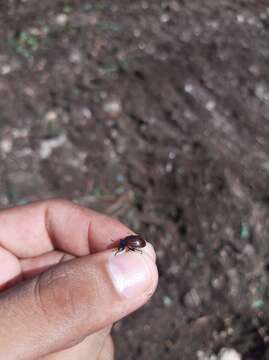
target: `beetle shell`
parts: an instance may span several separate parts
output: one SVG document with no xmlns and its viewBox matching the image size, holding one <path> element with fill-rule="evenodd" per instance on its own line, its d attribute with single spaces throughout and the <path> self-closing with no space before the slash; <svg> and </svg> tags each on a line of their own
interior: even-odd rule
<svg viewBox="0 0 269 360">
<path fill-rule="evenodd" d="M 122 239 L 120 239 L 120 242 L 117 250 L 115 254 L 116 255 L 124 251 L 130 251 L 128 250 L 135 251 L 139 251 L 141 252 L 140 248 L 142 248 L 146 246 L 146 242 L 141 236 L 137 235 L 130 235 Z"/>
<path fill-rule="evenodd" d="M 130 235 L 125 238 L 120 240 L 120 246 L 123 247 L 128 246 L 126 247 L 138 248 L 142 248 L 146 246 L 146 241 L 138 235 Z"/>
</svg>

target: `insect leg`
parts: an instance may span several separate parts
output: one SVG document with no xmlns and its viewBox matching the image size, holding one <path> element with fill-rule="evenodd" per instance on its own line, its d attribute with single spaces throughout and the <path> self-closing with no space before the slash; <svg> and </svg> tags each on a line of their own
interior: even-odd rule
<svg viewBox="0 0 269 360">
<path fill-rule="evenodd" d="M 142 254 L 143 253 L 142 250 L 141 250 L 137 248 L 132 247 L 128 247 L 128 250 L 136 252 L 137 251 L 141 253 Z"/>
<path fill-rule="evenodd" d="M 115 254 L 115 256 L 123 252 L 125 252 L 125 248 L 118 248 L 115 252 L 114 256 Z"/>
</svg>

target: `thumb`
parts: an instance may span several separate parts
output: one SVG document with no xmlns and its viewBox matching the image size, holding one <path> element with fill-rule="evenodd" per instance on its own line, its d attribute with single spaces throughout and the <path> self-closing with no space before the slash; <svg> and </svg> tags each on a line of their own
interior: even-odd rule
<svg viewBox="0 0 269 360">
<path fill-rule="evenodd" d="M 60 264 L 41 274 L 37 277 L 8 290 L 0 296 L 0 350 L 1 358 L 16 360 L 34 359 L 69 347 L 79 342 L 85 337 L 113 323 L 144 304 L 155 290 L 157 283 L 157 269 L 155 263 L 155 256 L 152 246 L 148 244 L 142 254 L 138 252 L 128 252 L 115 256 L 111 250 L 73 260 Z"/>
</svg>

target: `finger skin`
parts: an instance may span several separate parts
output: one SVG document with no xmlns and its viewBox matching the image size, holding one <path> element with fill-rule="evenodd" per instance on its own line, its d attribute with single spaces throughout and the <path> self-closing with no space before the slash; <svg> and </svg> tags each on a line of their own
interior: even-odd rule
<svg viewBox="0 0 269 360">
<path fill-rule="evenodd" d="M 47 253 L 43 255 L 38 256 L 34 258 L 28 259 L 21 259 L 20 261 L 21 271 L 24 279 L 30 278 L 38 274 L 47 270 L 53 266 L 63 262 L 68 261 L 75 258 L 72 255 L 58 251 L 53 251 Z"/>
<path fill-rule="evenodd" d="M 110 248 L 112 244 L 121 238 L 133 233 L 130 229 L 115 219 L 106 216 L 89 209 L 83 208 L 71 202 L 60 199 L 54 199 L 0 211 L 0 247 L 9 251 L 15 256 L 19 258 L 29 258 L 39 256 L 54 250 L 59 250 L 75 256 L 83 256 Z"/>
<path fill-rule="evenodd" d="M 5 249 L 0 247 L 0 291 L 7 287 L 12 285 L 16 282 L 20 280 L 21 280 L 21 268 L 19 259 L 15 256 Z"/>
<path fill-rule="evenodd" d="M 44 201 L 0 211 L 0 291 L 23 279 L 33 276 L 45 270 L 68 256 L 73 257 L 83 256 L 110 248 L 118 244 L 119 239 L 123 238 L 128 235 L 133 234 L 133 232 L 117 220 L 98 213 L 92 210 L 83 208 L 69 201 L 58 199 L 51 199 L 53 200 Z"/>
<path fill-rule="evenodd" d="M 108 271 L 108 262 L 115 258 L 113 251 L 109 250 L 93 255 L 87 256 L 62 263 L 41 274 L 37 277 L 4 292 L 0 298 L 0 349 L 1 358 L 8 360 L 31 360 L 66 348 L 79 342 L 84 338 L 102 329 L 130 313 L 145 303 L 156 289 L 157 283 L 157 270 L 155 264 L 147 254 L 133 253 L 124 254 L 119 257 L 128 257 L 137 263 L 138 267 L 147 266 L 147 274 L 139 295 L 132 297 L 126 297 L 117 291 L 115 285 L 112 281 Z"/>
<path fill-rule="evenodd" d="M 148 293 L 134 301 L 128 300 L 125 305 L 122 299 L 113 303 L 113 296 L 108 294 L 107 297 L 116 308 L 125 307 L 125 311 L 114 311 L 111 305 L 106 313 L 106 306 L 102 296 L 98 303 L 98 308 L 103 310 L 102 316 L 95 311 L 95 317 L 90 314 L 85 315 L 88 310 L 76 312 L 81 306 L 80 299 L 76 300 L 74 293 L 84 292 L 86 297 L 87 292 L 80 278 L 81 274 L 87 273 L 86 266 L 79 276 L 72 276 L 80 268 L 75 266 L 75 272 L 69 266 L 57 272 L 55 268 L 48 270 L 61 262 L 68 261 L 77 256 L 83 256 L 110 248 L 122 238 L 134 233 L 125 226 L 116 220 L 61 199 L 55 199 L 0 211 L 0 290 L 5 289 L 24 279 L 31 278 L 41 272 L 47 272 L 0 295 L 0 358 L 11 359 L 32 359 L 40 358 L 43 354 L 54 353 L 45 357 L 47 359 L 83 358 L 88 350 L 95 353 L 102 340 L 102 332 L 95 333 L 96 329 L 102 328 L 103 324 L 111 323 L 145 303 L 156 287 L 157 271 L 153 265 L 151 284 L 147 288 Z M 84 298 L 84 309 L 95 309 L 93 303 L 98 297 L 95 293 L 102 283 L 92 283 L 89 275 L 88 294 L 92 290 L 86 307 Z M 143 250 L 144 256 L 154 262 L 156 255 L 149 243 Z M 83 318 L 84 322 L 78 319 L 74 320 L 72 314 L 78 314 Z M 85 317 L 94 321 L 85 325 Z M 90 271 L 94 278 L 99 278 L 94 271 Z M 73 285 L 74 280 L 82 285 L 77 287 Z M 65 286 L 69 282 L 70 288 Z"/>
<path fill-rule="evenodd" d="M 111 336 L 108 336 L 106 339 L 105 343 L 102 349 L 99 357 L 98 360 L 113 360 L 114 358 L 114 344 Z"/>
<path fill-rule="evenodd" d="M 53 354 L 44 357 L 40 360 L 99 360 L 99 356 L 107 341 L 111 327 L 108 327 L 100 331 L 89 336 L 77 345 L 73 347 Z"/>
</svg>

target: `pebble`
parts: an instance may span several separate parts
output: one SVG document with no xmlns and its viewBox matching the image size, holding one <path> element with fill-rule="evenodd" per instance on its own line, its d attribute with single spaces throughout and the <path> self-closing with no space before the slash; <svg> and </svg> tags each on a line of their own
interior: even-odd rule
<svg viewBox="0 0 269 360">
<path fill-rule="evenodd" d="M 206 106 L 205 104 L 207 110 L 209 111 L 213 111 L 215 109 L 216 105 L 215 101 L 213 100 L 209 100 L 206 104 Z"/>
<path fill-rule="evenodd" d="M 255 309 L 261 309 L 264 305 L 264 301 L 262 299 L 259 299 L 255 300 L 252 304 L 252 308 Z"/>
<path fill-rule="evenodd" d="M 20 138 L 26 138 L 29 134 L 29 130 L 27 129 L 21 129 L 15 128 L 12 133 L 12 134 L 15 139 Z"/>
<path fill-rule="evenodd" d="M 67 140 L 65 134 L 62 134 L 57 137 L 58 138 L 46 140 L 41 143 L 39 151 L 40 158 L 43 160 L 48 159 L 52 153 L 53 150 L 63 145 L 66 141 Z"/>
<path fill-rule="evenodd" d="M 245 224 L 245 223 L 241 225 L 240 234 L 241 239 L 245 240 L 249 239 L 250 235 L 250 229 L 248 225 L 249 224 Z"/>
<path fill-rule="evenodd" d="M 141 35 L 141 30 L 139 29 L 134 29 L 133 34 L 136 38 L 140 37 Z"/>
<path fill-rule="evenodd" d="M 214 277 L 211 282 L 211 284 L 213 287 L 213 288 L 218 290 L 222 289 L 225 284 L 225 280 L 224 276 L 220 275 L 215 277 Z"/>
<path fill-rule="evenodd" d="M 82 111 L 83 116 L 87 119 L 90 120 L 92 117 L 92 113 L 90 109 L 88 108 L 83 108 Z"/>
<path fill-rule="evenodd" d="M 195 308 L 199 306 L 201 304 L 201 300 L 196 290 L 195 289 L 191 289 L 190 291 L 185 294 L 183 301 L 185 306 L 189 308 Z"/>
<path fill-rule="evenodd" d="M 125 180 L 125 176 L 121 174 L 118 174 L 116 177 L 116 179 L 118 182 L 123 183 Z"/>
<path fill-rule="evenodd" d="M 165 170 L 167 173 L 171 173 L 173 169 L 173 164 L 169 162 L 170 163 L 167 163 L 165 167 Z"/>
<path fill-rule="evenodd" d="M 185 84 L 184 88 L 185 92 L 191 94 L 193 91 L 193 86 L 190 84 Z"/>
<path fill-rule="evenodd" d="M 69 58 L 69 60 L 71 63 L 78 64 L 81 62 L 82 58 L 82 57 L 81 53 L 77 50 L 73 50 L 70 55 Z"/>
<path fill-rule="evenodd" d="M 6 75 L 10 73 L 11 71 L 11 66 L 8 64 L 6 64 L 2 66 L 1 69 L 1 73 L 2 75 Z"/>
<path fill-rule="evenodd" d="M 218 356 L 218 360 L 241 360 L 242 358 L 240 354 L 234 349 L 230 348 L 225 348 L 221 349 L 219 354 Z"/>
<path fill-rule="evenodd" d="M 55 121 L 57 118 L 57 113 L 54 111 L 48 111 L 45 116 L 45 119 L 48 121 Z"/>
<path fill-rule="evenodd" d="M 170 160 L 174 160 L 176 157 L 176 153 L 172 151 L 170 153 L 169 151 L 168 157 Z"/>
<path fill-rule="evenodd" d="M 61 26 L 67 25 L 66 24 L 68 20 L 68 16 L 65 14 L 58 14 L 56 18 L 56 23 Z"/>
<path fill-rule="evenodd" d="M 169 22 L 170 18 L 171 17 L 167 14 L 162 14 L 160 18 L 160 20 L 162 23 L 166 23 Z"/>
<path fill-rule="evenodd" d="M 254 258 L 256 253 L 255 249 L 251 244 L 247 244 L 244 248 L 243 250 L 243 254 L 250 258 Z"/>
<path fill-rule="evenodd" d="M 244 23 L 245 22 L 245 18 L 244 15 L 240 14 L 238 14 L 237 17 L 237 22 L 240 23 Z"/>
<path fill-rule="evenodd" d="M 262 101 L 268 101 L 269 99 L 269 91 L 267 87 L 263 84 L 258 84 L 255 90 L 255 93 L 258 99 Z"/>
<path fill-rule="evenodd" d="M 115 100 L 110 100 L 112 101 L 108 101 L 105 103 L 103 108 L 106 113 L 110 116 L 114 118 L 114 117 L 118 117 L 121 114 L 122 110 L 122 106 L 120 102 L 121 101 Z"/>
<path fill-rule="evenodd" d="M 198 350 L 196 356 L 197 354 L 197 359 L 200 360 L 217 360 L 217 359 L 216 355 L 210 355 L 207 353 L 201 350 Z"/>
<path fill-rule="evenodd" d="M 234 296 L 238 295 L 240 287 L 240 280 L 238 272 L 236 268 L 232 268 L 227 271 L 227 275 L 229 280 L 230 295 Z"/>
<path fill-rule="evenodd" d="M 164 296 L 163 299 L 163 303 L 165 307 L 171 307 L 173 303 L 173 300 L 168 296 Z"/>
<path fill-rule="evenodd" d="M 6 154 L 11 152 L 12 148 L 13 148 L 13 144 L 11 139 L 5 138 L 7 139 L 2 140 L 0 144 L 0 148 L 2 152 Z"/>
</svg>

